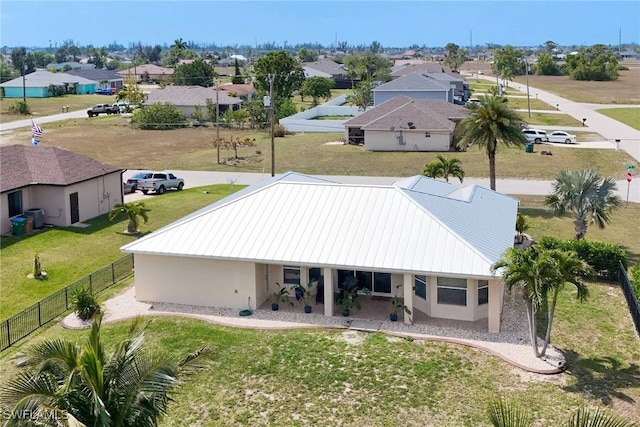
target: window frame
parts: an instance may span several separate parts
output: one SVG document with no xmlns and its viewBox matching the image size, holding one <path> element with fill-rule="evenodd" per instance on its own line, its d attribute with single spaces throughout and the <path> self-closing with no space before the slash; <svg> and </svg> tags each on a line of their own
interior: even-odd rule
<svg viewBox="0 0 640 427">
<path fill-rule="evenodd" d="M 301 269 L 299 266 L 283 265 L 283 284 L 288 285 L 294 285 L 301 286 Z M 294 273 L 297 272 L 297 280 L 294 278 L 288 278 L 288 272 Z"/>
<path fill-rule="evenodd" d="M 468 279 L 462 278 L 438 277 L 436 282 L 437 290 L 437 303 L 440 305 L 450 305 L 462 307 L 468 307 Z M 440 280 L 454 281 L 452 280 L 460 281 L 464 281 L 464 288 L 460 282 L 458 286 L 450 284 L 441 284 Z M 464 304 L 461 302 L 464 301 Z"/>
<path fill-rule="evenodd" d="M 477 298 L 478 306 L 488 304 L 489 300 L 489 280 L 478 280 L 477 285 Z"/>
<path fill-rule="evenodd" d="M 7 205 L 9 217 L 14 217 L 23 214 L 23 203 L 22 190 L 17 190 L 7 194 Z"/>
</svg>

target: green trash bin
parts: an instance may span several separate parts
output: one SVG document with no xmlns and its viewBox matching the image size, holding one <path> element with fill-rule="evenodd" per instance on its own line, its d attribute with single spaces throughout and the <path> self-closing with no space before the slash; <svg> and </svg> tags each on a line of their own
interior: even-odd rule
<svg viewBox="0 0 640 427">
<path fill-rule="evenodd" d="M 15 236 L 21 236 L 25 234 L 25 230 L 26 218 L 24 217 L 16 217 L 11 219 L 12 229 L 12 234 Z"/>
<path fill-rule="evenodd" d="M 525 152 L 528 153 L 533 153 L 534 151 L 534 144 L 532 143 L 527 143 L 525 147 Z"/>
</svg>

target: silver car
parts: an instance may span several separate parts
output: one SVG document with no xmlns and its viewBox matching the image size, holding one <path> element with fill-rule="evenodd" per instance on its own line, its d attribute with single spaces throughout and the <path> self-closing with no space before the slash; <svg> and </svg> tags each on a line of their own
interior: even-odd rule
<svg viewBox="0 0 640 427">
<path fill-rule="evenodd" d="M 570 134 L 565 131 L 552 131 L 548 136 L 549 142 L 559 143 L 572 144 L 576 144 L 576 135 Z"/>
</svg>

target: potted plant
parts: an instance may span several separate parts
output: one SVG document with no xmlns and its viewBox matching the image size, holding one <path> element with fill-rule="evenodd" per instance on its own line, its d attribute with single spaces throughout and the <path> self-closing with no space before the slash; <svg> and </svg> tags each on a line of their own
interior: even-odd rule
<svg viewBox="0 0 640 427">
<path fill-rule="evenodd" d="M 310 281 L 306 286 L 299 285 L 298 289 L 300 293 L 300 299 L 304 305 L 304 309 L 305 313 L 312 313 L 312 307 L 310 303 L 313 297 L 311 290 L 316 282 L 317 281 Z"/>
<path fill-rule="evenodd" d="M 278 311 L 280 302 L 293 306 L 293 302 L 289 298 L 290 293 L 288 288 L 281 286 L 277 281 L 276 284 L 278 286 L 278 290 L 273 293 L 273 298 L 274 302 L 272 303 L 271 307 L 273 311 Z"/>
<path fill-rule="evenodd" d="M 397 292 L 402 285 L 396 285 L 396 291 L 391 298 L 392 310 L 390 314 L 390 321 L 394 322 L 398 320 L 398 312 L 402 310 L 408 315 L 411 316 L 411 312 L 408 307 L 401 302 L 399 297 L 397 296 Z"/>
<path fill-rule="evenodd" d="M 358 294 L 357 278 L 349 275 L 343 284 L 343 288 L 339 297 L 338 303 L 342 311 L 342 315 L 346 317 L 350 315 L 350 310 L 353 308 L 361 309 L 361 304 L 359 299 L 357 298 Z M 367 288 L 363 288 L 361 291 L 365 294 L 370 294 L 370 290 Z"/>
</svg>

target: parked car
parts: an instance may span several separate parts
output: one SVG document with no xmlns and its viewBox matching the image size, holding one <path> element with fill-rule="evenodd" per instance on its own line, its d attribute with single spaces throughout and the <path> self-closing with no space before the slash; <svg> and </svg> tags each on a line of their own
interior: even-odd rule
<svg viewBox="0 0 640 427">
<path fill-rule="evenodd" d="M 137 186 L 138 182 L 144 179 L 148 179 L 152 177 L 153 173 L 151 172 L 139 172 L 134 175 L 125 182 L 128 184 L 132 184 L 133 188 L 132 192 L 134 192 L 137 190 Z"/>
<path fill-rule="evenodd" d="M 140 180 L 137 184 L 137 188 L 141 190 L 146 195 L 150 190 L 158 194 L 162 194 L 169 189 L 174 189 L 181 191 L 184 186 L 184 180 L 175 176 L 174 174 L 167 172 L 154 172 L 151 178 Z"/>
<path fill-rule="evenodd" d="M 550 142 L 570 144 L 576 144 L 576 135 L 570 134 L 565 131 L 552 131 L 548 136 L 549 143 Z"/>
<path fill-rule="evenodd" d="M 98 104 L 87 110 L 88 117 L 92 117 L 97 116 L 100 114 L 115 114 L 119 113 L 119 108 L 108 104 Z"/>
<path fill-rule="evenodd" d="M 543 142 L 548 142 L 549 140 L 546 132 L 542 130 L 529 128 L 524 128 L 522 132 L 529 143 L 533 142 L 534 143 L 539 144 Z"/>
<path fill-rule="evenodd" d="M 112 88 L 98 88 L 95 93 L 97 94 L 104 95 L 111 95 L 114 93 Z"/>
<path fill-rule="evenodd" d="M 133 193 L 136 191 L 135 184 L 126 182 L 124 182 L 123 185 L 123 192 L 124 194 Z"/>
</svg>

